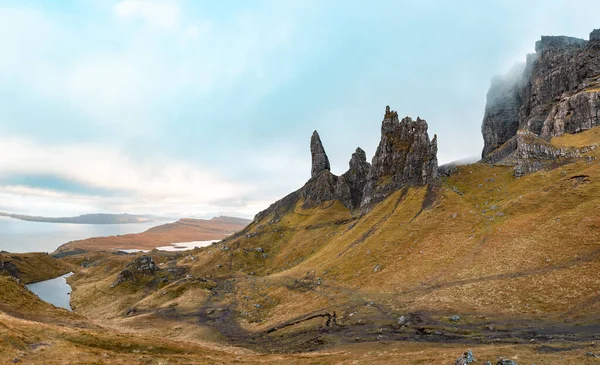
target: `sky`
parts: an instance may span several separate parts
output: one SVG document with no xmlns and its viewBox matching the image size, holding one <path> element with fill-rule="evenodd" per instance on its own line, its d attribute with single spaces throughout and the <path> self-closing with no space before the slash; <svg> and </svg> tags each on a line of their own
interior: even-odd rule
<svg viewBox="0 0 600 365">
<path fill-rule="evenodd" d="M 508 71 L 515 63 L 523 61 L 541 35 L 568 35 L 587 39 L 590 32 L 599 26 L 600 1 L 478 1 L 229 0 L 217 1 L 199 0 L 0 0 L 0 211 L 33 215 L 64 216 L 98 212 L 119 213 L 145 213 L 177 217 L 207 217 L 223 214 L 250 217 L 300 186 L 310 177 L 310 135 L 318 129 L 335 174 L 346 172 L 351 154 L 359 145 L 371 160 L 380 138 L 380 128 L 386 104 L 403 116 L 428 120 L 430 137 L 437 133 L 440 163 L 479 156 L 483 145 L 480 129 L 490 78 Z"/>
</svg>

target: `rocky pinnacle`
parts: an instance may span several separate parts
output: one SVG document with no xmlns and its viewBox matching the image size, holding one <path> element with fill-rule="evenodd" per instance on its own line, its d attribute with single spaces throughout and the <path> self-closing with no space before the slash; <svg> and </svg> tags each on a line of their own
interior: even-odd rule
<svg viewBox="0 0 600 365">
<path fill-rule="evenodd" d="M 323 171 L 327 170 L 328 172 L 330 169 L 330 164 L 327 156 L 317 131 L 314 131 L 311 138 L 311 142 L 310 146 L 312 158 L 312 164 L 311 177 L 313 178 Z"/>
</svg>

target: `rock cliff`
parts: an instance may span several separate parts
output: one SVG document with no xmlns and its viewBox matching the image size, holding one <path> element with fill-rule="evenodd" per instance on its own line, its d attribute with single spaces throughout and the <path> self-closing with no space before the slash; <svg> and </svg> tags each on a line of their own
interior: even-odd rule
<svg viewBox="0 0 600 365">
<path fill-rule="evenodd" d="M 330 164 L 323 144 L 317 131 L 312 134 L 310 146 L 312 160 L 311 169 L 311 177 L 303 187 L 273 204 L 255 217 L 254 222 L 258 222 L 271 213 L 275 222 L 301 200 L 303 209 L 313 208 L 327 201 L 337 200 L 350 210 L 366 212 L 375 204 L 381 201 L 394 192 L 406 186 L 423 186 L 431 183 L 437 178 L 437 141 L 435 136 L 431 142 L 427 132 L 428 126 L 426 121 L 419 118 L 414 121 L 409 117 L 399 120 L 397 112 L 391 111 L 388 105 L 381 127 L 381 140 L 371 164 L 367 160 L 365 151 L 359 147 L 355 150 L 349 162 L 349 169 L 339 177 L 330 171 Z"/>
<path fill-rule="evenodd" d="M 314 131 L 311 138 L 311 142 L 310 146 L 312 158 L 312 164 L 311 177 L 313 178 L 323 171 L 330 171 L 330 163 L 323 146 L 319 135 L 317 131 Z"/>
<path fill-rule="evenodd" d="M 525 65 L 516 68 L 517 72 L 512 72 L 505 76 L 494 79 L 488 93 L 485 113 L 482 125 L 484 145 L 482 162 L 511 164 L 515 166 L 515 175 L 535 171 L 543 166 L 545 162 L 523 161 L 527 158 L 541 158 L 540 154 L 523 152 L 529 150 L 536 150 L 535 145 L 530 148 L 525 145 L 528 141 L 539 141 L 525 131 L 545 140 L 567 133 L 578 133 L 600 124 L 600 30 L 595 30 L 590 34 L 589 41 L 565 36 L 544 36 L 536 44 L 536 53 L 528 56 Z M 541 160 L 551 159 L 551 153 Z M 519 167 L 528 166 L 525 170 Z"/>
<path fill-rule="evenodd" d="M 405 186 L 423 186 L 433 182 L 437 175 L 438 164 L 437 159 L 437 136 L 430 141 L 427 131 L 428 127 L 427 122 L 419 118 L 414 121 L 409 117 L 405 117 L 400 122 L 397 112 L 391 111 L 388 105 L 381 128 L 381 140 L 372 161 L 372 165 L 363 194 L 363 199 L 361 205 L 362 209 L 367 209 L 371 205 L 381 201 L 395 191 Z"/>
</svg>

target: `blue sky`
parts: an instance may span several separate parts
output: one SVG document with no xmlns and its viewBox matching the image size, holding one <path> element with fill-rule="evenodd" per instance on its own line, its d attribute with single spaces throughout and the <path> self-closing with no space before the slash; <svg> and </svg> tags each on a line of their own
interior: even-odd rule
<svg viewBox="0 0 600 365">
<path fill-rule="evenodd" d="M 22 1 L 0 0 L 0 205 L 7 210 L 29 214 L 68 215 L 102 211 L 165 214 L 181 216 L 208 216 L 221 213 L 250 216 L 302 185 L 310 176 L 309 138 L 313 130 L 318 130 L 331 160 L 333 173 L 343 173 L 356 146 L 364 148 L 370 160 L 377 146 L 384 108 L 388 104 L 402 115 L 427 119 L 430 135 L 438 134 L 440 163 L 479 155 L 483 144 L 480 128 L 489 80 L 524 59 L 542 34 L 587 37 L 591 30 L 600 26 L 598 1 L 356 1 L 346 0 L 260 1 L 124 0 Z"/>
</svg>

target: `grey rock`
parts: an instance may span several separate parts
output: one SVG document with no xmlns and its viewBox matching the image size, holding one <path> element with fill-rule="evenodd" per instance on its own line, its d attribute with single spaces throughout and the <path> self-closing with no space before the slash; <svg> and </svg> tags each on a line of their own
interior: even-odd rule
<svg viewBox="0 0 600 365">
<path fill-rule="evenodd" d="M 517 134 L 516 138 L 517 144 L 517 148 L 515 153 L 516 163 L 514 168 L 515 176 L 520 177 L 526 174 L 537 171 L 549 165 L 558 159 L 570 159 L 581 158 L 583 154 L 596 148 L 596 146 L 592 146 L 581 148 L 556 148 L 544 139 L 539 137 L 532 132 L 525 130 L 520 130 Z"/>
<path fill-rule="evenodd" d="M 454 315 L 449 318 L 450 320 L 450 321 L 454 322 L 458 322 L 461 318 L 461 317 L 457 315 Z"/>
<path fill-rule="evenodd" d="M 310 146 L 311 151 L 312 161 L 311 177 L 313 178 L 319 175 L 321 172 L 330 170 L 330 164 L 319 135 L 316 129 L 312 134 Z"/>
<path fill-rule="evenodd" d="M 129 281 L 136 281 L 135 274 L 152 275 L 156 272 L 160 270 L 151 257 L 146 255 L 144 255 L 139 257 L 128 263 L 124 270 L 123 270 L 118 274 L 117 279 L 110 287 L 115 287 L 124 282 Z"/>
<path fill-rule="evenodd" d="M 518 365 L 515 361 L 507 359 L 499 359 L 496 364 L 497 365 Z"/>
<path fill-rule="evenodd" d="M 465 351 L 462 356 L 456 359 L 455 364 L 456 365 L 463 365 L 470 364 L 476 361 L 473 354 L 471 350 L 470 349 L 466 351 Z"/>
<path fill-rule="evenodd" d="M 406 323 L 406 319 L 405 316 L 400 316 L 397 321 L 398 324 L 400 325 L 404 325 Z"/>
<path fill-rule="evenodd" d="M 430 141 L 427 131 L 428 127 L 427 122 L 419 118 L 415 121 L 408 117 L 400 121 L 397 112 L 391 111 L 388 105 L 385 113 L 381 129 L 381 141 L 373 158 L 371 167 L 363 193 L 363 199 L 361 205 L 361 211 L 368 211 L 372 205 L 383 200 L 394 192 L 406 186 L 423 186 L 434 182 L 437 176 L 437 136 Z"/>
<path fill-rule="evenodd" d="M 600 88 L 596 91 L 582 91 L 572 96 L 563 98 L 559 103 L 554 106 L 545 120 L 542 127 L 541 136 L 545 138 L 549 138 L 567 133 L 573 134 L 590 129 L 600 124 Z"/>
<path fill-rule="evenodd" d="M 352 156 L 349 162 L 349 170 L 340 176 L 336 188 L 336 195 L 345 205 L 351 209 L 358 208 L 362 202 L 364 188 L 367 182 L 367 178 L 371 168 L 371 164 L 367 162 L 365 151 L 358 147 Z"/>
</svg>

